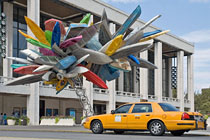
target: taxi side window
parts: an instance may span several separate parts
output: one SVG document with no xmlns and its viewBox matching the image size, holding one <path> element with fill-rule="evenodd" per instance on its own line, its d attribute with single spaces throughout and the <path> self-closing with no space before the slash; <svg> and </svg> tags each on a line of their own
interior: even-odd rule
<svg viewBox="0 0 210 140">
<path fill-rule="evenodd" d="M 115 114 L 118 113 L 128 113 L 130 108 L 132 105 L 133 104 L 129 104 L 122 106 L 118 108 L 115 110 Z"/>
<path fill-rule="evenodd" d="M 135 104 L 134 109 L 133 107 L 132 113 L 143 113 L 152 112 L 152 108 L 151 104 Z"/>
</svg>

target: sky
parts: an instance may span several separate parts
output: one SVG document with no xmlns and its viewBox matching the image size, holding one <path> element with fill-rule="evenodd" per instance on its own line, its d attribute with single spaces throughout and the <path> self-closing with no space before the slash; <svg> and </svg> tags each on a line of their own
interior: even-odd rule
<svg viewBox="0 0 210 140">
<path fill-rule="evenodd" d="M 142 12 L 140 18 L 142 21 L 147 21 L 159 14 L 163 15 L 152 24 L 157 27 L 164 30 L 171 29 L 170 33 L 174 35 L 184 39 L 194 44 L 195 45 L 194 62 L 194 90 L 199 93 L 202 88 L 210 88 L 210 0 L 102 0 L 105 2 L 115 7 L 116 8 L 121 10 L 128 14 L 132 13 L 133 10 L 140 4 Z M 187 80 L 186 76 L 187 66 L 186 58 L 184 58 L 184 65 L 185 73 L 184 71 L 185 93 L 187 89 L 186 85 Z"/>
</svg>

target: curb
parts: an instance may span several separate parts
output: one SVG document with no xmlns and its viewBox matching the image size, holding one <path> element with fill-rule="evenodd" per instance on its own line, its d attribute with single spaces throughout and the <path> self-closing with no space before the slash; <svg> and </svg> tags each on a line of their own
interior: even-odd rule
<svg viewBox="0 0 210 140">
<path fill-rule="evenodd" d="M 91 133 L 91 131 L 86 130 L 88 131 L 82 130 L 46 130 L 34 129 L 28 130 L 30 129 L 0 129 L 0 131 L 29 131 L 34 132 L 32 131 L 37 132 L 68 132 L 83 133 Z"/>
<path fill-rule="evenodd" d="M 48 130 L 44 129 L 46 130 L 34 129 L 30 129 L 32 130 L 26 129 L 0 129 L 0 131 L 21 131 L 36 132 L 66 132 L 81 133 L 93 133 L 89 130 Z M 187 133 L 185 135 L 201 136 L 210 136 L 210 134 L 201 134 L 197 133 L 199 134 Z M 108 133 L 110 133 L 109 131 Z"/>
</svg>

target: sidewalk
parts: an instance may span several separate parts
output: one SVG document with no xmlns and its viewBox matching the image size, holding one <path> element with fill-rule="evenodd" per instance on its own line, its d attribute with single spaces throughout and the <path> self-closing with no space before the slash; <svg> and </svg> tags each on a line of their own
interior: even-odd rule
<svg viewBox="0 0 210 140">
<path fill-rule="evenodd" d="M 16 125 L 14 126 L 0 125 L 0 131 L 32 131 L 41 132 L 39 131 L 44 132 L 69 132 L 86 133 L 92 133 L 91 130 L 90 130 L 83 128 L 84 127 L 79 125 L 73 126 L 20 126 Z M 187 132 L 184 134 L 195 135 L 206 135 L 210 136 L 210 128 L 209 126 L 207 130 L 196 130 Z"/>
</svg>

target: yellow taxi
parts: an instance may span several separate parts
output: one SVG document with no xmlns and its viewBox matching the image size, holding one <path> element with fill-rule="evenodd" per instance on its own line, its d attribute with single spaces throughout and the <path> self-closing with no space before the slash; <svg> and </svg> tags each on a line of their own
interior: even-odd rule
<svg viewBox="0 0 210 140">
<path fill-rule="evenodd" d="M 202 114 L 194 112 L 181 112 L 175 107 L 170 104 L 166 103 L 146 102 L 138 102 L 136 103 L 130 103 L 122 105 L 115 110 L 111 110 L 111 114 L 106 114 L 88 117 L 82 126 L 87 129 L 91 129 L 93 133 L 97 134 L 101 134 L 106 130 L 113 130 L 117 134 L 121 134 L 125 131 L 149 130 L 152 135 L 159 136 L 163 135 L 166 131 L 170 131 L 172 135 L 176 136 L 180 136 L 187 132 L 191 130 L 201 129 L 205 129 L 205 125 L 204 120 Z"/>
</svg>

